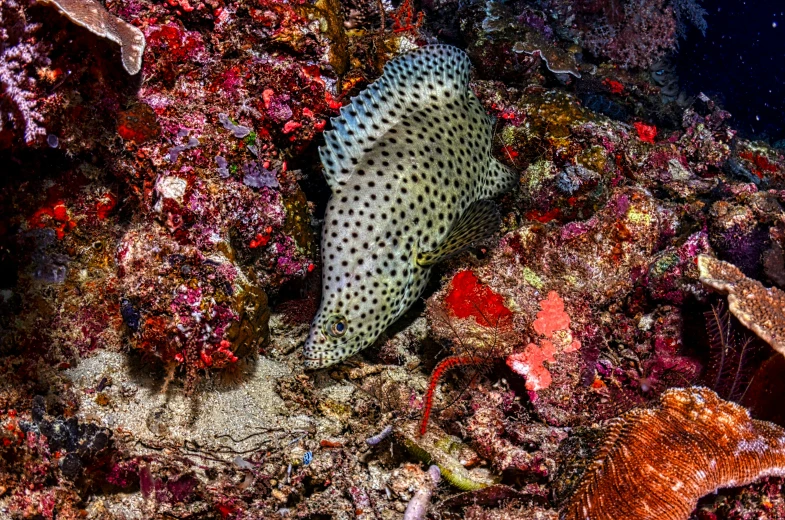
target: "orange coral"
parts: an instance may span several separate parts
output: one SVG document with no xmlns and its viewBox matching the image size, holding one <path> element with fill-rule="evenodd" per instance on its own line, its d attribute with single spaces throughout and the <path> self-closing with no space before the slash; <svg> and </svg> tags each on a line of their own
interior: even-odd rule
<svg viewBox="0 0 785 520">
<path fill-rule="evenodd" d="M 564 310 L 564 300 L 554 291 L 550 291 L 547 298 L 540 303 L 541 310 L 537 315 L 537 319 L 534 321 L 533 326 L 536 332 L 546 337 L 551 335 L 558 330 L 566 330 L 570 324 L 570 320 L 569 316 Z"/>
<path fill-rule="evenodd" d="M 767 476 L 785 476 L 785 430 L 771 423 L 751 419 L 746 409 L 734 403 L 722 400 L 716 393 L 706 388 L 693 387 L 684 389 L 670 389 L 661 396 L 658 409 L 634 409 L 611 423 L 605 441 L 565 510 L 562 520 L 620 520 L 686 520 L 694 509 L 699 498 L 722 487 L 745 485 Z"/>
<path fill-rule="evenodd" d="M 549 387 L 552 382 L 552 378 L 550 373 L 544 365 L 545 362 L 555 362 L 553 344 L 544 339 L 542 347 L 535 344 L 531 343 L 525 348 L 524 352 L 511 355 L 506 360 L 507 365 L 515 372 L 525 377 L 527 390 L 534 391 L 543 389 Z"/>
</svg>

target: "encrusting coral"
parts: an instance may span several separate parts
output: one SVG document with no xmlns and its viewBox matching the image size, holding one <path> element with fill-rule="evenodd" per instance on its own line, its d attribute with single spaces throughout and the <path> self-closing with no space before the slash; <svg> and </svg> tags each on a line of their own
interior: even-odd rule
<svg viewBox="0 0 785 520">
<path fill-rule="evenodd" d="M 738 268 L 731 264 L 706 255 L 699 255 L 698 266 L 700 273 L 700 280 L 705 284 L 728 295 L 728 306 L 731 313 L 745 326 L 754 332 L 781 354 L 785 355 L 785 293 L 775 287 L 766 288 L 759 282 L 746 277 Z"/>
<path fill-rule="evenodd" d="M 785 476 L 785 430 L 771 423 L 751 419 L 747 409 L 722 399 L 706 387 L 670 388 L 661 396 L 658 408 L 633 410 L 611 422 L 605 440 L 562 516 L 562 520 L 686 520 L 695 508 L 699 498 L 720 488 L 747 484 L 766 476 Z"/>
</svg>

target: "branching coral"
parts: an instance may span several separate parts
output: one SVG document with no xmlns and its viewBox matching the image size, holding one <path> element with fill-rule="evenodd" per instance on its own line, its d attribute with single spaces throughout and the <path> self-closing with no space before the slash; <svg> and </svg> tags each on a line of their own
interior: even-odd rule
<svg viewBox="0 0 785 520">
<path fill-rule="evenodd" d="M 25 12 L 27 1 L 7 0 L 0 4 L 0 130 L 4 129 L 6 123 L 11 122 L 15 128 L 24 130 L 24 138 L 27 143 L 34 141 L 37 137 L 46 133 L 43 127 L 43 117 L 37 110 L 36 80 L 34 76 L 35 68 L 49 65 L 49 61 L 45 54 L 47 49 L 43 43 L 34 40 L 32 35 L 40 25 L 28 23 Z"/>
<path fill-rule="evenodd" d="M 597 55 L 606 57 L 624 68 L 647 67 L 660 59 L 676 46 L 676 21 L 672 7 L 666 5 L 665 0 L 630 0 L 624 4 L 624 15 L 617 23 L 607 17 L 597 21 L 584 35 L 584 45 L 591 52 Z"/>
</svg>

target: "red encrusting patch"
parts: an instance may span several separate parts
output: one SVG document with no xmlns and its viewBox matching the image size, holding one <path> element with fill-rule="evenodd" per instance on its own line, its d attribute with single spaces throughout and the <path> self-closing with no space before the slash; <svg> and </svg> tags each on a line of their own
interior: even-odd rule
<svg viewBox="0 0 785 520">
<path fill-rule="evenodd" d="M 765 173 L 773 173 L 778 171 L 777 165 L 772 163 L 763 155 L 754 153 L 750 151 L 743 151 L 739 153 L 740 157 L 752 163 L 753 166 L 752 171 L 758 178 L 763 179 Z"/>
<path fill-rule="evenodd" d="M 267 245 L 270 239 L 273 230 L 271 226 L 267 226 L 264 231 L 264 233 L 259 233 L 253 238 L 249 244 L 249 248 L 254 249 L 258 247 L 263 247 Z"/>
<path fill-rule="evenodd" d="M 526 213 L 526 217 L 531 220 L 535 220 L 542 223 L 547 223 L 557 218 L 561 215 L 561 210 L 558 208 L 552 208 L 552 209 L 544 213 L 536 210 L 532 210 Z"/>
<path fill-rule="evenodd" d="M 117 199 L 111 193 L 107 192 L 98 201 L 95 206 L 97 216 L 99 220 L 104 220 L 114 208 L 116 205 Z"/>
<path fill-rule="evenodd" d="M 472 271 L 465 270 L 456 274 L 451 282 L 451 288 L 445 299 L 446 306 L 452 314 L 458 318 L 474 317 L 477 323 L 486 327 L 497 327 L 502 318 L 511 316 L 512 312 L 505 306 L 503 298 L 485 285 L 480 283 Z"/>
<path fill-rule="evenodd" d="M 652 125 L 648 125 L 644 123 L 640 122 L 635 122 L 634 126 L 641 141 L 653 144 L 655 139 L 657 135 L 657 130 L 656 126 Z"/>
<path fill-rule="evenodd" d="M 70 216 L 64 201 L 58 200 L 51 205 L 43 207 L 36 211 L 28 220 L 28 224 L 30 228 L 41 228 L 48 227 L 49 224 L 54 224 L 56 235 L 58 239 L 63 239 L 66 233 L 76 227 L 76 223 Z"/>
<path fill-rule="evenodd" d="M 139 103 L 128 110 L 119 112 L 117 118 L 117 133 L 125 140 L 140 144 L 160 136 L 160 126 L 156 114 L 151 107 L 143 103 Z"/>
<path fill-rule="evenodd" d="M 607 78 L 603 80 L 602 84 L 607 87 L 609 91 L 613 94 L 624 94 L 624 86 L 621 82 Z"/>
</svg>

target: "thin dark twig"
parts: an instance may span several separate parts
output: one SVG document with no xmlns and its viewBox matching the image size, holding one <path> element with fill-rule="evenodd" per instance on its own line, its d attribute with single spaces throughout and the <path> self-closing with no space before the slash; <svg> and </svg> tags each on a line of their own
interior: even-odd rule
<svg viewBox="0 0 785 520">
<path fill-rule="evenodd" d="M 235 439 L 229 434 L 221 434 L 214 437 L 215 439 L 228 438 L 232 441 L 236 443 L 243 442 L 251 438 L 262 435 L 272 432 L 281 431 L 276 429 L 270 428 L 266 428 L 261 431 L 256 432 L 252 433 L 241 439 Z"/>
</svg>

